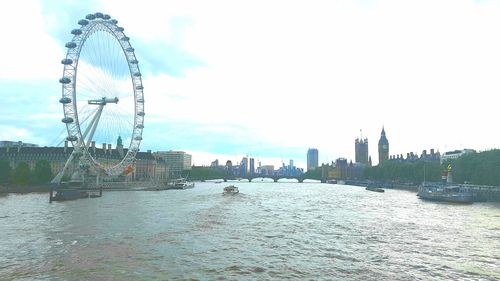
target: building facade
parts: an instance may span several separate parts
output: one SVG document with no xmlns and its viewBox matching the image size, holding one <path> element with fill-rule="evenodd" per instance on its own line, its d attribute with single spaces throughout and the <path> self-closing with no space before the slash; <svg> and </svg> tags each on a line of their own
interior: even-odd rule
<svg viewBox="0 0 500 281">
<path fill-rule="evenodd" d="M 190 170 L 191 166 L 192 156 L 182 151 L 159 151 L 153 153 L 155 159 L 164 161 L 169 168 L 170 176 L 172 178 L 176 178 L 181 176 L 183 170 Z"/>
<path fill-rule="evenodd" d="M 441 163 L 445 162 L 449 160 L 456 159 L 466 154 L 472 153 L 476 153 L 477 152 L 473 149 L 461 149 L 463 150 L 458 150 L 450 151 L 446 152 L 441 155 Z"/>
<path fill-rule="evenodd" d="M 47 161 L 50 165 L 53 175 L 54 176 L 61 171 L 73 151 L 73 147 L 68 146 L 68 142 L 66 140 L 64 147 L 48 147 L 26 146 L 19 142 L 14 146 L 9 145 L 0 148 L 0 157 L 9 161 L 10 165 L 13 169 L 21 162 L 26 162 L 32 170 L 38 161 Z M 132 171 L 116 177 L 112 180 L 135 181 L 163 180 L 168 177 L 168 167 L 163 161 L 159 161 L 154 158 L 152 152 L 137 152 L 134 166 Z M 111 144 L 103 144 L 102 148 L 97 148 L 94 141 L 88 151 L 96 161 L 104 165 L 114 165 L 120 161 L 127 152 L 127 150 L 119 147 L 112 149 Z M 73 165 L 69 165 L 66 175 L 69 176 L 75 172 L 77 168 Z"/>
<path fill-rule="evenodd" d="M 255 173 L 255 160 L 254 158 L 250 158 L 249 161 L 249 173 L 252 177 Z"/>
<path fill-rule="evenodd" d="M 309 148 L 307 154 L 307 170 L 313 170 L 317 168 L 319 164 L 318 153 L 318 149 L 314 148 Z"/>
<path fill-rule="evenodd" d="M 257 171 L 258 173 L 259 174 L 263 176 L 273 176 L 275 173 L 274 166 L 272 165 L 262 165 L 264 166 L 260 166 Z"/>
<path fill-rule="evenodd" d="M 0 141 L 0 147 L 12 147 L 16 146 L 29 147 L 38 147 L 38 145 L 37 144 L 25 143 L 20 141 L 16 142 L 12 141 Z"/>
<path fill-rule="evenodd" d="M 367 138 L 364 139 L 360 138 L 356 138 L 355 143 L 355 162 L 357 163 L 361 163 L 367 165 L 368 165 L 369 161 L 368 150 L 368 142 Z"/>
<path fill-rule="evenodd" d="M 384 127 L 382 129 L 381 136 L 378 143 L 379 165 L 380 164 L 388 160 L 389 158 L 389 143 L 386 137 L 386 133 Z"/>
<path fill-rule="evenodd" d="M 434 149 L 430 149 L 430 153 L 427 152 L 427 150 L 423 150 L 421 155 L 420 156 L 416 153 L 411 152 L 407 153 L 406 152 L 406 157 L 402 154 L 395 155 L 391 155 L 389 160 L 399 162 L 410 163 L 418 161 L 435 162 L 440 162 L 441 157 L 440 153 L 435 151 Z"/>
<path fill-rule="evenodd" d="M 248 170 L 248 159 L 247 157 L 243 157 L 239 166 L 239 175 L 243 177 L 247 176 Z"/>
</svg>

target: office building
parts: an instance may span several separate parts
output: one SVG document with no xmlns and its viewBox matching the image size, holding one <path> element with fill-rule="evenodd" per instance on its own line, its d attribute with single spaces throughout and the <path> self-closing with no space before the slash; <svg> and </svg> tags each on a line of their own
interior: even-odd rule
<svg viewBox="0 0 500 281">
<path fill-rule="evenodd" d="M 183 170 L 191 170 L 191 163 L 192 159 L 191 155 L 186 153 L 182 151 L 159 151 L 152 154 L 158 159 L 162 159 L 166 164 L 169 168 L 171 176 L 175 178 L 181 176 Z"/>
<path fill-rule="evenodd" d="M 319 161 L 318 158 L 318 149 L 314 148 L 309 148 L 307 154 L 307 170 L 313 170 L 317 168 L 318 166 Z"/>
</svg>

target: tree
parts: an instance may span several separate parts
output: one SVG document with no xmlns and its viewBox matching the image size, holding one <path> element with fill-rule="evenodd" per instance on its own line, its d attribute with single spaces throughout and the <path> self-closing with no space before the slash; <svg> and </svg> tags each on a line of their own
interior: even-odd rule
<svg viewBox="0 0 500 281">
<path fill-rule="evenodd" d="M 303 174 L 303 178 L 306 179 L 314 179 L 321 180 L 322 178 L 322 166 L 316 168 L 315 169 L 309 170 L 305 173 Z"/>
<path fill-rule="evenodd" d="M 365 170 L 365 177 L 368 179 L 390 181 L 399 181 L 412 182 L 416 184 L 421 183 L 424 179 L 424 173 L 426 181 L 439 181 L 442 168 L 440 164 L 436 162 L 432 162 L 418 161 L 413 163 L 409 163 L 394 161 L 387 161 L 377 166 L 371 167 L 367 167 Z"/>
<path fill-rule="evenodd" d="M 10 166 L 9 161 L 3 158 L 0 158 L 0 184 L 3 183 L 7 183 L 10 179 L 12 171 L 11 167 Z"/>
<path fill-rule="evenodd" d="M 187 178 L 190 180 L 204 180 L 219 179 L 223 179 L 226 175 L 224 170 L 219 169 L 211 167 L 192 167 L 192 169 L 190 170 L 184 170 L 182 174 L 182 176 Z"/>
<path fill-rule="evenodd" d="M 29 165 L 25 162 L 20 162 L 14 170 L 12 177 L 13 183 L 17 185 L 29 185 L 31 182 L 31 171 Z"/>
<path fill-rule="evenodd" d="M 38 184 L 45 184 L 49 182 L 52 178 L 52 176 L 53 176 L 51 167 L 48 161 L 44 160 L 40 160 L 36 162 L 34 169 L 32 173 L 32 179 L 33 183 Z"/>
<path fill-rule="evenodd" d="M 475 184 L 488 185 L 500 186 L 500 163 L 500 150 L 496 149 L 477 153 L 467 154 L 446 163 L 445 164 L 446 167 L 449 163 L 452 167 L 453 181 L 459 183 L 467 182 Z"/>
</svg>

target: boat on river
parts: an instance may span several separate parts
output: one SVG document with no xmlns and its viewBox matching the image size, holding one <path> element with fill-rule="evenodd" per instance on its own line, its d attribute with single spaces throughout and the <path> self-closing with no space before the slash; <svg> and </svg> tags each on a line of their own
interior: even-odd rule
<svg viewBox="0 0 500 281">
<path fill-rule="evenodd" d="M 193 182 L 189 182 L 184 178 L 181 178 L 174 180 L 168 184 L 168 189 L 185 189 L 194 188 L 194 184 Z"/>
<path fill-rule="evenodd" d="M 382 193 L 386 191 L 385 190 L 381 188 L 370 186 L 369 186 L 364 189 L 366 190 L 376 192 Z"/>
<path fill-rule="evenodd" d="M 235 185 L 232 185 L 224 187 L 223 191 L 223 195 L 231 195 L 238 194 L 239 192 L 239 191 L 238 187 L 234 186 Z"/>
<path fill-rule="evenodd" d="M 469 204 L 473 203 L 473 195 L 468 191 L 462 187 L 454 185 L 442 185 L 422 184 L 419 188 L 417 195 L 420 199 L 438 201 L 448 202 L 455 203 L 462 203 Z"/>
<path fill-rule="evenodd" d="M 76 189 L 59 189 L 61 190 L 57 190 L 55 195 L 53 196 L 52 201 L 63 201 L 74 200 L 84 198 L 88 198 L 89 196 L 89 192 Z"/>
</svg>

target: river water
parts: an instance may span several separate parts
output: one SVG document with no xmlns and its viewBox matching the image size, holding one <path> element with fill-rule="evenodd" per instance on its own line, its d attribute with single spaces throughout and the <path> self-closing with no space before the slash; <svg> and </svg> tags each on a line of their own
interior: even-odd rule
<svg viewBox="0 0 500 281">
<path fill-rule="evenodd" d="M 366 191 L 360 187 L 310 183 L 237 183 L 241 193 L 234 196 L 221 196 L 224 183 L 197 183 L 195 188 L 187 190 L 128 192 L 105 192 L 102 198 L 86 199 L 48 204 L 48 194 L 7 195 L 0 198 L 0 280 L 285 280 L 500 280 L 500 203 L 475 203 L 471 205 L 461 205 L 420 201 L 413 192 L 401 190 L 388 190 L 384 193 Z"/>
</svg>

